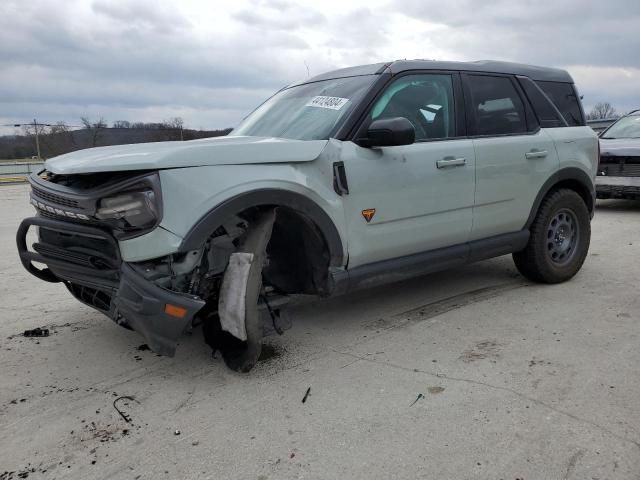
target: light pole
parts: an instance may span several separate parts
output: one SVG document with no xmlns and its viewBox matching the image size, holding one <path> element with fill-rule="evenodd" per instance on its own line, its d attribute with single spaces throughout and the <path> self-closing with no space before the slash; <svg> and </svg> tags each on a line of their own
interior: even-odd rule
<svg viewBox="0 0 640 480">
<path fill-rule="evenodd" d="M 34 119 L 35 139 L 36 139 L 37 159 L 40 160 L 41 160 L 41 155 L 39 142 L 38 125 L 36 119 Z"/>
</svg>

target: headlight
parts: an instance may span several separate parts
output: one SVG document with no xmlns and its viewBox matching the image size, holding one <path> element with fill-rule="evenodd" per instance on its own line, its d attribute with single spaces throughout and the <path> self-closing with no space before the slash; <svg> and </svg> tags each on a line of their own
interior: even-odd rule
<svg viewBox="0 0 640 480">
<path fill-rule="evenodd" d="M 95 214 L 96 218 L 106 223 L 115 229 L 124 232 L 129 232 L 148 229 L 154 226 L 160 220 L 160 214 L 156 197 L 155 192 L 149 189 L 145 186 L 140 186 L 147 189 L 136 191 L 134 186 L 130 191 L 123 192 L 109 197 L 102 198 L 98 203 L 98 207 Z"/>
</svg>

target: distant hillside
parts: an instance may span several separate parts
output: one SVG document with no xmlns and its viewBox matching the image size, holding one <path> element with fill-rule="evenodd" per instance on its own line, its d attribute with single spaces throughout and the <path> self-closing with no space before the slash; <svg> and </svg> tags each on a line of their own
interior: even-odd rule
<svg viewBox="0 0 640 480">
<path fill-rule="evenodd" d="M 144 124 L 139 126 L 112 128 L 101 127 L 72 130 L 65 127 L 53 127 L 45 133 L 40 133 L 39 137 L 41 156 L 45 159 L 73 151 L 93 147 L 137 143 L 179 140 L 189 140 L 227 135 L 232 129 L 216 130 L 199 130 L 172 128 L 162 124 Z M 6 136 L 0 137 L 0 158 L 7 159 L 20 159 L 29 158 L 36 155 L 35 135 L 27 131 L 25 135 Z"/>
</svg>

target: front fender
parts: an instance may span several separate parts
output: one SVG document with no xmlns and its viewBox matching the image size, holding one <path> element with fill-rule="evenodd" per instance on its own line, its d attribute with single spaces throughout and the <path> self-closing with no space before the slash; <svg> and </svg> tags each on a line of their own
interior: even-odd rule
<svg viewBox="0 0 640 480">
<path fill-rule="evenodd" d="M 344 252 L 340 235 L 331 218 L 311 199 L 293 191 L 274 189 L 259 189 L 239 194 L 217 205 L 204 215 L 189 231 L 184 238 L 178 250 L 184 252 L 196 249 L 203 244 L 215 229 L 238 213 L 252 207 L 273 205 L 284 206 L 301 213 L 313 221 L 322 233 L 328 247 L 330 255 L 330 266 L 341 266 L 344 262 Z"/>
<path fill-rule="evenodd" d="M 163 196 L 164 215 L 160 226 L 182 238 L 177 251 L 187 251 L 198 248 L 214 230 L 230 217 L 250 207 L 265 205 L 276 205 L 285 206 L 303 214 L 313 221 L 322 233 L 330 250 L 331 266 L 343 266 L 346 260 L 344 213 L 340 197 L 333 190 L 331 166 L 323 167 L 324 162 L 313 162 L 309 164 L 240 165 L 226 166 L 200 167 L 160 171 Z"/>
</svg>

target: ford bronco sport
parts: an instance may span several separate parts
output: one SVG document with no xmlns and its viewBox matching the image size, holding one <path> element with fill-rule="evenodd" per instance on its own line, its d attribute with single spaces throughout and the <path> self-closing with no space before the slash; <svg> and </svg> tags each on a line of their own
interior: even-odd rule
<svg viewBox="0 0 640 480">
<path fill-rule="evenodd" d="M 553 283 L 569 280 L 581 267 L 588 252 L 598 152 L 598 138 L 585 124 L 583 111 L 570 74 L 562 70 L 491 61 L 464 63 L 415 60 L 360 66 L 330 72 L 282 89 L 256 109 L 227 137 L 200 140 L 103 147 L 74 152 L 47 160 L 44 171 L 30 177 L 31 201 L 38 214 L 21 222 L 17 236 L 19 255 L 26 269 L 41 280 L 61 283 L 80 301 L 110 316 L 116 323 L 140 332 L 154 351 L 173 356 L 179 334 L 196 322 L 202 322 L 207 343 L 221 352 L 228 367 L 245 372 L 256 364 L 264 335 L 280 332 L 289 325 L 285 309 L 292 294 L 334 295 L 510 253 L 519 271 L 531 281 Z M 38 227 L 37 241 L 28 247 L 26 234 L 31 226 Z"/>
<path fill-rule="evenodd" d="M 597 198 L 605 199 L 609 198 L 640 199 L 640 110 L 635 110 L 622 117 L 600 134 L 601 155 L 596 180 L 596 192 Z"/>
</svg>

